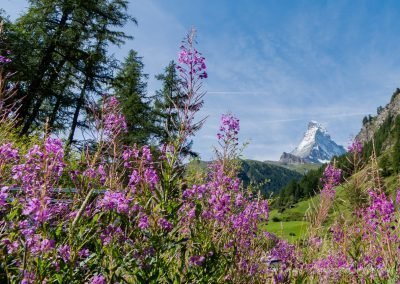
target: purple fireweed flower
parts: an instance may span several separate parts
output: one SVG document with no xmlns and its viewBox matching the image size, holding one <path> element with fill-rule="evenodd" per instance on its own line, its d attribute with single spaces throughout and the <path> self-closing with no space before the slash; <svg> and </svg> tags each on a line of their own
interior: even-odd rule
<svg viewBox="0 0 400 284">
<path fill-rule="evenodd" d="M 106 104 L 107 108 L 119 108 L 120 106 L 120 104 L 118 100 L 115 96 L 113 96 L 109 97 L 106 101 Z"/>
<path fill-rule="evenodd" d="M 207 78 L 208 76 L 205 70 L 206 70 L 205 58 L 194 48 L 186 45 L 182 45 L 178 57 L 178 61 L 181 66 L 177 66 L 178 71 L 183 73 L 187 72 L 191 75 L 197 75 L 201 79 Z"/>
<path fill-rule="evenodd" d="M 110 138 L 118 136 L 120 133 L 127 132 L 128 129 L 125 117 L 121 112 L 121 108 L 119 103 L 117 99 L 113 96 L 105 99 L 104 106 L 105 113 L 103 118 L 104 130 L 106 135 L 110 136 Z"/>
<path fill-rule="evenodd" d="M 202 199 L 206 191 L 206 185 L 193 185 L 193 187 L 189 189 L 187 189 L 182 193 L 182 197 L 185 199 Z"/>
<path fill-rule="evenodd" d="M 9 187 L 5 186 L 1 188 L 0 193 L 0 211 L 8 204 L 7 200 L 8 196 Z"/>
<path fill-rule="evenodd" d="M 63 158 L 64 154 L 64 152 L 62 142 L 60 139 L 56 139 L 49 137 L 45 140 L 45 142 L 44 146 L 47 153 L 48 154 L 52 154 L 54 158 L 55 157 L 59 158 Z"/>
<path fill-rule="evenodd" d="M 19 243 L 16 241 L 12 242 L 9 246 L 8 244 L 7 249 L 8 254 L 11 254 L 18 251 L 19 247 Z"/>
<path fill-rule="evenodd" d="M 139 157 L 140 151 L 134 147 L 126 147 L 123 152 L 122 157 L 125 162 L 124 166 L 125 165 L 127 167 L 131 165 L 129 162 L 132 159 L 138 159 Z"/>
<path fill-rule="evenodd" d="M 187 217 L 190 219 L 192 219 L 196 217 L 196 209 L 197 208 L 193 207 L 188 211 Z"/>
<path fill-rule="evenodd" d="M 63 246 L 59 247 L 58 252 L 59 255 L 66 264 L 70 259 L 71 250 L 69 246 L 67 245 L 61 245 Z"/>
<path fill-rule="evenodd" d="M 206 70 L 205 58 L 195 49 L 193 45 L 194 41 L 194 32 L 190 33 L 186 39 L 180 47 L 180 51 L 178 57 L 178 64 L 176 68 L 180 74 L 181 80 L 179 82 L 180 87 L 184 90 L 192 90 L 195 88 L 194 84 L 197 84 L 199 81 L 208 77 Z"/>
<path fill-rule="evenodd" d="M 257 224 L 261 221 L 267 221 L 268 217 L 268 202 L 264 200 L 260 202 L 256 201 L 251 202 L 247 204 L 243 211 L 238 214 L 231 216 L 231 221 L 233 226 L 237 231 L 247 235 L 252 234 L 257 231 Z"/>
<path fill-rule="evenodd" d="M 0 164 L 4 163 L 5 164 L 14 163 L 18 161 L 19 159 L 19 154 L 17 149 L 13 148 L 12 144 L 11 143 L 7 143 L 0 146 Z"/>
<path fill-rule="evenodd" d="M 160 218 L 157 223 L 158 223 L 158 224 L 164 231 L 169 232 L 171 231 L 173 227 L 172 224 L 165 219 L 164 218 Z"/>
<path fill-rule="evenodd" d="M 140 229 L 144 230 L 148 228 L 149 226 L 148 220 L 148 216 L 147 216 L 143 214 L 142 214 L 139 219 L 138 226 Z"/>
<path fill-rule="evenodd" d="M 50 240 L 45 238 L 43 239 L 41 235 L 37 234 L 33 234 L 29 236 L 28 236 L 26 240 L 26 244 L 31 253 L 36 256 L 40 254 L 41 253 L 45 253 L 51 251 L 55 246 L 55 242 L 54 240 Z"/>
<path fill-rule="evenodd" d="M 325 168 L 322 179 L 321 180 L 323 184 L 324 188 L 328 188 L 330 189 L 335 186 L 339 185 L 341 181 L 341 169 L 338 169 L 331 165 L 329 165 Z"/>
<path fill-rule="evenodd" d="M 235 205 L 239 207 L 240 206 L 242 206 L 244 202 L 244 198 L 242 194 L 240 193 L 236 195 L 235 201 Z"/>
<path fill-rule="evenodd" d="M 43 252 L 47 252 L 51 250 L 55 247 L 55 242 L 54 240 L 44 239 L 43 239 L 41 243 L 40 251 L 41 250 Z"/>
<path fill-rule="evenodd" d="M 155 170 L 156 169 L 151 168 L 147 168 L 144 173 L 144 177 L 145 181 L 150 187 L 150 188 L 154 188 L 158 181 L 158 176 Z"/>
<path fill-rule="evenodd" d="M 333 199 L 335 195 L 334 187 L 340 184 L 341 180 L 341 169 L 338 169 L 333 166 L 329 164 L 325 169 L 321 181 L 323 185 L 323 187 L 321 191 L 321 195 L 325 196 L 329 199 Z"/>
<path fill-rule="evenodd" d="M 12 62 L 12 61 L 11 59 L 4 56 L 0 55 L 0 64 L 6 64 Z"/>
<path fill-rule="evenodd" d="M 86 249 L 81 249 L 78 253 L 79 257 L 82 259 L 83 259 L 87 258 L 90 254 L 90 253 L 89 249 L 84 248 Z"/>
<path fill-rule="evenodd" d="M 142 147 L 142 157 L 144 157 L 147 162 L 151 162 L 152 160 L 152 154 L 150 149 L 149 146 L 146 145 Z"/>
<path fill-rule="evenodd" d="M 295 246 L 290 244 L 286 241 L 282 240 L 279 240 L 275 246 L 270 252 L 270 253 L 269 257 L 271 261 L 279 262 L 282 266 L 284 269 L 296 263 L 297 257 L 295 251 Z"/>
<path fill-rule="evenodd" d="M 73 181 L 76 181 L 79 175 L 80 175 L 80 171 L 76 170 L 71 170 L 69 173 L 69 175 Z"/>
<path fill-rule="evenodd" d="M 31 223 L 27 220 L 23 220 L 18 223 L 18 227 L 23 235 L 26 237 L 30 236 L 34 234 L 34 231 L 30 224 Z"/>
<path fill-rule="evenodd" d="M 400 189 L 397 189 L 396 198 L 396 204 L 399 205 L 400 205 Z"/>
<path fill-rule="evenodd" d="M 191 256 L 189 259 L 189 261 L 190 265 L 195 266 L 200 266 L 204 263 L 205 259 L 205 257 L 204 256 L 196 255 L 195 256 Z"/>
<path fill-rule="evenodd" d="M 97 172 L 96 170 L 92 168 L 89 168 L 85 170 L 82 174 L 83 176 L 91 179 L 95 179 L 96 178 L 98 173 Z"/>
<path fill-rule="evenodd" d="M 121 228 L 119 226 L 109 225 L 100 233 L 100 240 L 101 240 L 103 245 L 107 245 L 111 243 L 114 240 L 122 240 L 123 238 L 123 232 Z"/>
<path fill-rule="evenodd" d="M 35 144 L 28 152 L 24 157 L 26 159 L 25 163 L 19 165 L 15 165 L 12 169 L 13 175 L 13 179 L 20 180 L 24 183 L 28 185 L 38 183 L 37 179 L 39 174 L 38 172 L 42 169 L 41 165 L 44 160 L 44 155 L 39 146 Z"/>
<path fill-rule="evenodd" d="M 348 151 L 351 153 L 356 154 L 354 153 L 360 154 L 362 152 L 363 148 L 363 146 L 361 142 L 355 139 L 356 140 L 353 140 L 352 144 L 348 147 Z"/>
<path fill-rule="evenodd" d="M 319 237 L 313 237 L 309 239 L 309 243 L 312 247 L 319 248 L 322 244 L 322 239 Z"/>
<path fill-rule="evenodd" d="M 237 135 L 239 132 L 240 128 L 239 119 L 235 118 L 233 115 L 229 114 L 222 114 L 221 119 L 219 131 L 221 131 L 217 134 L 217 138 L 220 140 L 228 140 L 232 139 L 233 140 L 238 140 Z"/>
<path fill-rule="evenodd" d="M 106 181 L 107 177 L 107 174 L 105 170 L 104 165 L 99 165 L 97 171 L 100 177 L 100 183 L 104 185 Z"/>
<path fill-rule="evenodd" d="M 91 278 L 90 283 L 91 284 L 106 284 L 106 280 L 104 276 L 102 275 L 95 275 L 95 276 Z"/>
<path fill-rule="evenodd" d="M 6 238 L 2 240 L 3 244 L 6 245 L 7 249 L 7 253 L 10 254 L 11 254 L 18 251 L 19 247 L 19 243 L 18 241 L 14 241 L 12 242 L 8 239 Z"/>
<path fill-rule="evenodd" d="M 395 209 L 394 206 L 393 201 L 388 198 L 384 193 L 379 194 L 372 190 L 370 190 L 369 193 L 371 199 L 371 203 L 366 209 L 364 217 L 367 223 L 367 224 L 371 225 L 374 230 L 381 223 L 389 223 L 393 221 Z"/>
<path fill-rule="evenodd" d="M 327 256 L 327 257 L 315 260 L 311 265 L 311 271 L 313 271 L 317 274 L 321 276 L 325 283 L 328 279 L 333 280 L 337 283 L 340 278 L 340 276 L 343 271 L 349 271 L 352 265 L 348 263 L 346 258 L 343 254 L 339 253 L 333 253 Z"/>
<path fill-rule="evenodd" d="M 56 177 L 60 177 L 62 174 L 65 167 L 65 165 L 63 161 L 64 156 L 64 152 L 63 147 L 61 140 L 57 139 L 54 139 L 50 137 L 46 139 L 44 146 L 46 151 L 46 155 L 45 158 L 47 159 L 48 169 L 51 173 L 55 174 Z"/>
<path fill-rule="evenodd" d="M 105 130 L 110 133 L 114 133 L 125 132 L 127 131 L 127 127 L 126 123 L 125 118 L 122 114 L 110 114 L 105 117 Z"/>
<path fill-rule="evenodd" d="M 213 192 L 212 191 L 211 196 L 208 200 L 208 202 L 214 214 L 214 218 L 220 221 L 224 220 L 225 216 L 230 210 L 230 205 L 231 195 L 227 193 L 225 193 L 220 190 L 217 190 Z"/>
<path fill-rule="evenodd" d="M 104 194 L 103 198 L 98 202 L 98 207 L 107 211 L 111 211 L 115 210 L 119 213 L 123 213 L 125 214 L 129 212 L 130 205 L 131 199 L 126 198 L 125 194 L 121 192 L 116 192 L 107 190 Z"/>
<path fill-rule="evenodd" d="M 332 233 L 333 238 L 335 242 L 339 243 L 343 241 L 345 236 L 342 225 L 338 223 L 336 223 L 330 228 L 330 232 Z"/>
<path fill-rule="evenodd" d="M 23 214 L 28 216 L 33 220 L 38 223 L 43 223 L 48 221 L 52 215 L 53 211 L 50 206 L 51 204 L 51 199 L 48 197 L 43 197 L 42 200 L 41 200 L 37 198 L 31 198 L 26 205 L 23 211 Z"/>
<path fill-rule="evenodd" d="M 129 186 L 131 187 L 135 187 L 141 180 L 141 178 L 139 173 L 136 169 L 134 170 L 133 170 L 129 178 L 130 178 L 129 181 Z"/>
<path fill-rule="evenodd" d="M 36 283 L 36 276 L 34 272 L 24 271 L 24 278 L 22 279 L 21 284 L 31 284 Z"/>
<path fill-rule="evenodd" d="M 37 145 L 33 146 L 24 157 L 24 163 L 19 164 L 12 167 L 13 179 L 20 183 L 25 190 L 32 195 L 36 195 L 35 188 L 43 187 L 44 185 L 57 182 L 62 174 L 65 167 L 63 160 L 64 155 L 62 145 L 60 139 L 54 139 L 49 137 L 46 140 L 43 148 Z"/>
<path fill-rule="evenodd" d="M 30 250 L 30 251 L 33 255 L 37 255 L 40 251 L 41 253 L 41 236 L 37 234 L 33 234 L 29 236 L 28 236 L 26 240 L 26 245 Z"/>
</svg>

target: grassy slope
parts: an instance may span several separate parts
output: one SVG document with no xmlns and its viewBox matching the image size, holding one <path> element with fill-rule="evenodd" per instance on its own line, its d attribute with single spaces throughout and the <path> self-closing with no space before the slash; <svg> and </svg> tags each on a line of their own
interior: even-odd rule
<svg viewBox="0 0 400 284">
<path fill-rule="evenodd" d="M 287 240 L 293 243 L 301 239 L 305 234 L 307 232 L 308 222 L 302 221 L 292 221 L 288 222 L 269 222 L 269 223 L 265 228 L 267 231 L 272 233 L 279 237 Z"/>
<path fill-rule="evenodd" d="M 276 234 L 278 236 L 288 240 L 292 242 L 299 240 L 307 233 L 308 223 L 305 219 L 305 215 L 307 211 L 310 207 L 311 202 L 317 202 L 318 198 L 317 196 L 312 198 L 302 201 L 296 204 L 291 208 L 286 209 L 283 213 L 279 213 L 277 209 L 271 210 L 269 216 L 269 221 L 265 228 L 269 232 Z"/>
<path fill-rule="evenodd" d="M 303 238 L 307 232 L 308 223 L 305 219 L 306 212 L 307 212 L 312 204 L 318 205 L 319 199 L 319 195 L 313 197 L 295 204 L 292 208 L 288 208 L 284 212 L 280 213 L 276 210 L 270 210 L 269 221 L 265 228 L 269 232 L 273 233 L 291 242 L 297 241 Z M 325 223 L 325 227 L 328 228 L 339 215 L 343 215 L 347 218 L 350 218 L 351 214 L 347 194 L 346 196 L 347 184 L 342 185 L 337 187 L 335 201 L 328 218 Z M 398 186 L 399 177 L 395 176 L 390 176 L 383 179 L 382 181 L 387 190 L 385 191 L 393 198 L 395 198 L 396 190 Z M 361 185 L 365 191 L 371 186 L 368 182 Z M 366 171 L 362 171 L 358 175 L 365 175 Z M 279 220 L 274 222 L 274 219 Z"/>
</svg>

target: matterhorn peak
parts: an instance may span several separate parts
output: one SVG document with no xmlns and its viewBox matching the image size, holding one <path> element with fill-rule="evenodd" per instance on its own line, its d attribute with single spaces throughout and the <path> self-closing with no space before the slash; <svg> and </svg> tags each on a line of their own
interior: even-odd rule
<svg viewBox="0 0 400 284">
<path fill-rule="evenodd" d="M 314 128 L 318 128 L 323 130 L 327 130 L 322 126 L 322 124 L 314 120 L 311 120 L 308 124 L 308 129 Z"/>
<path fill-rule="evenodd" d="M 345 149 L 341 146 L 337 144 L 332 140 L 325 127 L 317 121 L 311 120 L 308 124 L 308 129 L 304 134 L 303 138 L 299 144 L 290 154 L 294 156 L 301 158 L 306 162 L 313 163 L 325 163 L 330 161 L 333 156 L 339 156 L 345 153 Z"/>
</svg>

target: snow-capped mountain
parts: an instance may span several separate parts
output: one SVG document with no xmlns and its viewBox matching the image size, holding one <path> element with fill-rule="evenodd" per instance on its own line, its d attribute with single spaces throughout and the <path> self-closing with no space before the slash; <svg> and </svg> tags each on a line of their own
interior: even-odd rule
<svg viewBox="0 0 400 284">
<path fill-rule="evenodd" d="M 290 154 L 297 157 L 302 158 L 305 162 L 314 163 L 325 163 L 330 161 L 333 156 L 338 156 L 343 154 L 347 151 L 343 147 L 335 143 L 331 138 L 327 131 L 322 125 L 315 121 L 309 122 L 307 131 L 306 131 L 302 140 L 300 143 Z"/>
</svg>

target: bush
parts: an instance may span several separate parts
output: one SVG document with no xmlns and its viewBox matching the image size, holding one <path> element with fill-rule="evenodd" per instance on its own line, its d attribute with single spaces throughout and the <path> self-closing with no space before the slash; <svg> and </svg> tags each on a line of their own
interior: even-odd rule
<svg viewBox="0 0 400 284">
<path fill-rule="evenodd" d="M 272 218 L 273 223 L 274 222 L 281 222 L 281 219 L 279 217 L 275 216 Z"/>
</svg>

